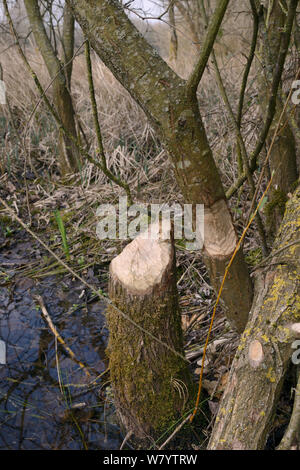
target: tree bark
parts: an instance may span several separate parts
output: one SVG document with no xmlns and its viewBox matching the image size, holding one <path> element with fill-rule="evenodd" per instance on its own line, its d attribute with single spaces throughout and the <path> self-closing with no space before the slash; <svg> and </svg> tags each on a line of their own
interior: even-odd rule
<svg viewBox="0 0 300 470">
<path fill-rule="evenodd" d="M 63 23 L 63 28 L 62 43 L 64 59 L 65 67 L 65 73 L 67 80 L 67 84 L 70 91 L 71 88 L 71 80 L 73 65 L 74 46 L 75 20 L 71 10 L 68 4 L 65 4 L 64 8 Z"/>
<path fill-rule="evenodd" d="M 59 59 L 56 55 L 45 29 L 37 0 L 24 0 L 27 13 L 37 46 L 42 56 L 50 77 L 53 81 L 53 90 L 54 102 L 59 116 L 64 127 L 70 135 L 77 139 L 77 135 L 74 114 L 74 110 L 71 96 L 69 90 L 68 80 L 70 80 L 71 68 L 67 66 L 66 76 L 64 72 L 63 66 Z M 59 129 L 59 166 L 62 174 L 72 173 L 79 170 L 80 160 L 80 154 L 74 142 L 64 133 L 62 129 Z M 73 46 L 69 42 L 71 39 L 70 35 L 72 31 L 70 15 L 70 10 L 66 18 L 65 32 L 64 37 L 67 43 L 63 46 L 66 48 L 66 54 L 70 54 L 70 50 Z"/>
<path fill-rule="evenodd" d="M 158 133 L 170 157 L 177 181 L 187 203 L 205 204 L 205 228 L 204 253 L 212 284 L 218 290 L 226 266 L 236 246 L 237 238 L 221 181 L 207 138 L 200 114 L 196 95 L 191 97 L 185 81 L 178 77 L 141 35 L 126 16 L 119 2 L 115 0 L 88 1 L 78 0 L 68 0 L 75 17 L 89 40 L 94 50 L 145 112 Z M 232 267 L 231 285 L 227 280 L 222 297 L 229 320 L 234 327 L 241 331 L 246 323 L 252 300 L 252 285 L 242 253 L 240 253 Z"/>
<path fill-rule="evenodd" d="M 285 116 L 279 130 L 278 136 L 272 148 L 269 161 L 270 171 L 274 171 L 273 184 L 269 196 L 269 201 L 265 208 L 267 219 L 267 225 L 269 234 L 274 238 L 282 220 L 288 193 L 293 191 L 295 183 L 298 177 L 297 166 L 296 143 L 291 129 L 288 122 L 288 116 Z M 260 89 L 261 103 L 263 104 L 262 111 L 264 113 L 265 105 L 269 99 L 270 88 L 274 67 L 280 46 L 286 18 L 285 11 L 286 3 L 279 0 L 275 0 L 267 3 L 267 8 L 264 8 L 264 24 L 261 24 L 260 31 L 260 47 L 261 61 L 265 77 L 260 80 Z M 277 126 L 283 106 L 279 95 L 276 105 L 276 112 L 270 130 L 272 136 Z M 270 145 L 272 139 L 268 138 L 266 143 Z M 283 89 L 280 85 L 280 91 Z"/>
<path fill-rule="evenodd" d="M 113 307 L 109 307 L 108 315 L 109 339 L 108 351 L 110 374 L 114 392 L 117 410 L 121 423 L 127 432 L 132 432 L 139 444 L 148 447 L 152 439 L 157 439 L 171 424 L 176 422 L 187 409 L 188 402 L 194 399 L 192 381 L 184 356 L 181 322 L 177 294 L 175 253 L 173 239 L 165 239 L 151 240 L 140 235 L 125 248 L 122 253 L 111 262 L 110 269 L 109 295 L 114 304 L 144 330 L 138 329 L 121 316 Z M 168 349 L 150 335 L 154 336 L 172 348 Z"/>
<path fill-rule="evenodd" d="M 256 285 L 256 294 L 249 320 L 241 339 L 231 370 L 227 386 L 221 401 L 216 421 L 209 444 L 209 449 L 244 449 L 251 450 L 264 448 L 269 430 L 276 407 L 285 375 L 291 362 L 293 350 L 292 345 L 295 340 L 300 337 L 300 294 L 299 287 L 300 265 L 299 221 L 300 211 L 300 186 L 287 204 L 286 212 L 273 248 L 270 263 L 257 274 Z"/>
</svg>

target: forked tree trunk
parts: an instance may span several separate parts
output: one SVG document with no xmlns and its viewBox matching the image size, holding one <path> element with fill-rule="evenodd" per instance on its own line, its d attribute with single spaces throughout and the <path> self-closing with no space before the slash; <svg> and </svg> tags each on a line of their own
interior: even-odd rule
<svg viewBox="0 0 300 470">
<path fill-rule="evenodd" d="M 45 28 L 37 0 L 24 0 L 27 13 L 37 46 L 42 56 L 50 77 L 53 81 L 53 94 L 55 107 L 63 125 L 68 134 L 77 140 L 77 135 L 75 121 L 75 114 L 70 93 L 70 87 L 72 68 L 72 62 L 67 66 L 65 72 L 62 64 L 56 55 L 48 36 Z M 80 154 L 77 147 L 71 137 L 70 139 L 60 128 L 59 133 L 59 165 L 61 174 L 73 173 L 78 171 L 80 166 Z M 65 20 L 63 36 L 63 45 L 65 60 L 70 60 L 74 44 L 74 21 L 70 9 L 65 6 Z"/>
<path fill-rule="evenodd" d="M 285 216 L 273 248 L 271 259 L 266 267 L 261 269 L 256 282 L 256 295 L 249 321 L 241 338 L 239 347 L 232 365 L 229 380 L 221 402 L 209 445 L 209 449 L 240 449 L 251 450 L 264 448 L 269 430 L 276 407 L 286 372 L 291 362 L 292 355 L 295 351 L 292 347 L 293 342 L 300 337 L 300 292 L 299 288 L 300 268 L 299 218 L 300 214 L 300 186 L 287 205 Z"/>
<path fill-rule="evenodd" d="M 177 294 L 175 253 L 173 239 L 157 240 L 146 239 L 141 235 L 133 241 L 111 262 L 110 271 L 109 294 L 113 303 L 143 329 L 139 329 L 121 315 L 111 306 L 108 312 L 109 340 L 108 351 L 110 372 L 118 415 L 123 426 L 127 432 L 132 432 L 139 444 L 149 446 L 151 440 L 158 437 L 187 410 L 188 402 L 194 399 L 191 376 L 184 358 L 183 340 Z M 167 344 L 169 348 L 157 341 L 153 336 Z"/>
<path fill-rule="evenodd" d="M 219 174 L 207 138 L 201 117 L 196 96 L 190 96 L 186 82 L 173 72 L 131 23 L 117 0 L 86 0 L 67 0 L 92 47 L 98 55 L 146 113 L 156 130 L 170 157 L 176 178 L 186 203 L 205 204 L 205 230 L 204 253 L 212 285 L 218 290 L 223 274 L 237 243 L 237 237 Z M 247 320 L 252 301 L 252 283 L 241 251 L 231 269 L 231 273 L 226 282 L 222 297 L 228 318 L 232 325 L 242 332 Z"/>
</svg>

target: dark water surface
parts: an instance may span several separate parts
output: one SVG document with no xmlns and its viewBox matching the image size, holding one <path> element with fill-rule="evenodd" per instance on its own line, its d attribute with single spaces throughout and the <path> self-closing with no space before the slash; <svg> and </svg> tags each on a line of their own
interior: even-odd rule
<svg viewBox="0 0 300 470">
<path fill-rule="evenodd" d="M 98 377 L 106 368 L 105 355 L 108 333 L 105 327 L 104 304 L 91 298 L 79 281 L 73 280 L 68 276 L 50 276 L 36 280 L 15 274 L 18 267 L 31 261 L 33 256 L 39 256 L 38 247 L 33 247 L 29 240 L 10 244 L 9 249 L 5 248 L 0 251 L 0 267 L 2 275 L 0 289 L 0 339 L 6 343 L 6 365 L 0 365 L 0 449 L 118 449 L 121 439 L 111 403 L 100 391 L 108 376 Z M 87 365 L 90 372 L 90 376 L 58 345 L 52 332 L 42 316 L 40 306 L 34 297 L 37 293 L 42 297 L 50 317 L 68 346 L 72 349 L 77 359 Z M 8 274 L 10 280 L 3 281 L 3 271 Z"/>
</svg>

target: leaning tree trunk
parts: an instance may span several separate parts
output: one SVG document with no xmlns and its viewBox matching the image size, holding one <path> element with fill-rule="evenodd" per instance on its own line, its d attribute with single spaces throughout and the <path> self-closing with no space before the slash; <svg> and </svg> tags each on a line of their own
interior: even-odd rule
<svg viewBox="0 0 300 470">
<path fill-rule="evenodd" d="M 80 166 L 80 154 L 76 145 L 72 139 L 68 135 L 72 136 L 77 139 L 75 116 L 72 100 L 70 93 L 70 86 L 72 67 L 71 62 L 67 67 L 65 72 L 62 64 L 57 56 L 47 35 L 37 0 L 24 0 L 24 2 L 30 23 L 38 49 L 42 55 L 45 64 L 48 70 L 49 75 L 53 82 L 53 93 L 55 106 L 64 128 L 68 134 L 67 136 L 61 128 L 59 131 L 59 166 L 62 174 L 72 173 L 78 171 Z M 64 25 L 63 44 L 65 59 L 69 60 L 72 53 L 74 41 L 73 37 L 74 33 L 74 25 L 69 8 L 65 8 L 64 12 L 66 16 Z"/>
<path fill-rule="evenodd" d="M 293 351 L 292 345 L 296 338 L 300 336 L 300 294 L 299 287 L 300 265 L 300 245 L 299 241 L 300 225 L 300 186 L 288 203 L 283 221 L 272 251 L 271 258 L 265 268 L 261 268 L 256 280 L 256 295 L 248 323 L 242 336 L 231 370 L 227 386 L 222 399 L 209 445 L 209 449 L 246 449 L 251 450 L 264 448 L 285 375 L 290 364 Z"/>
<path fill-rule="evenodd" d="M 279 450 L 300 450 L 300 368 L 298 365 L 298 376 L 297 385 L 294 391 L 294 404 L 289 424 L 286 430 L 283 438 L 280 444 L 277 448 Z M 296 358 L 299 365 L 299 357 Z M 300 327 L 299 329 L 299 335 L 300 333 Z M 299 347 L 299 341 L 298 344 Z"/>
<path fill-rule="evenodd" d="M 168 66 L 128 19 L 119 2 L 115 0 L 102 0 L 98 2 L 94 0 L 67 0 L 93 49 L 146 113 L 156 130 L 170 157 L 176 178 L 186 203 L 205 204 L 205 229 L 204 252 L 211 282 L 218 291 L 226 267 L 237 244 L 237 237 L 219 174 L 207 138 L 199 110 L 196 93 L 191 95 L 188 82 L 184 81 Z M 231 268 L 231 272 L 226 281 L 222 296 L 227 316 L 233 327 L 243 332 L 252 303 L 252 285 L 242 252 L 240 252 Z"/>
<path fill-rule="evenodd" d="M 110 372 L 117 410 L 121 423 L 127 432 L 132 432 L 139 445 L 149 446 L 153 439 L 157 439 L 171 424 L 176 422 L 187 410 L 193 399 L 192 380 L 184 357 L 183 340 L 177 294 L 175 253 L 173 239 L 150 240 L 142 234 L 133 241 L 111 262 L 110 269 L 109 295 L 114 304 L 132 320 L 131 323 L 110 305 L 108 313 L 109 340 L 108 351 Z M 140 327 L 134 326 L 132 321 Z"/>
</svg>

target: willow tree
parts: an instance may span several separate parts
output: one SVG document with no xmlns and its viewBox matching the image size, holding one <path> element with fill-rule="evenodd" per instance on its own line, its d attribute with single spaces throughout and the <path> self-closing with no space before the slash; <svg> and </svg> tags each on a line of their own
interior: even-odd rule
<svg viewBox="0 0 300 470">
<path fill-rule="evenodd" d="M 75 119 L 75 114 L 70 91 L 71 83 L 72 65 L 72 61 L 74 50 L 74 18 L 68 4 L 65 5 L 63 17 L 64 19 L 62 39 L 63 61 L 60 60 L 54 47 L 47 33 L 40 9 L 38 0 L 24 0 L 27 13 L 36 44 L 42 56 L 50 77 L 53 82 L 53 97 L 55 106 L 59 117 L 68 135 L 67 135 L 59 128 L 59 165 L 61 174 L 72 173 L 79 170 L 80 160 L 80 154 L 74 140 L 69 137 L 71 135 L 77 141 L 77 135 Z"/>
<path fill-rule="evenodd" d="M 196 93 L 220 26 L 230 0 L 220 0 L 211 19 L 200 51 L 198 60 L 188 80 L 181 79 L 163 60 L 132 24 L 118 0 L 67 0 L 78 22 L 96 53 L 145 112 L 157 132 L 169 155 L 177 182 L 187 203 L 205 204 L 205 236 L 203 254 L 212 285 L 218 290 L 226 267 L 237 245 L 237 236 L 218 169 L 213 156 L 202 120 Z M 289 360 L 293 335 L 299 331 L 299 299 L 297 292 L 299 273 L 299 246 L 295 235 L 299 229 L 299 190 L 288 206 L 286 217 L 270 259 L 285 250 L 286 244 L 291 244 L 291 250 L 287 252 L 287 262 L 281 257 L 274 259 L 279 263 L 277 269 L 268 270 L 268 264 L 262 282 L 257 282 L 251 315 L 240 345 L 241 356 L 237 355 L 225 398 L 224 407 L 220 408 L 218 423 L 211 442 L 211 447 L 222 447 L 223 435 L 229 438 L 238 434 L 235 444 L 226 444 L 232 448 L 246 448 L 249 443 L 244 435 L 239 435 L 241 429 L 239 418 L 243 418 L 249 432 L 254 439 L 261 417 L 264 431 L 253 443 L 253 448 L 263 446 L 269 421 L 276 404 Z M 289 46 L 298 0 L 289 0 L 284 28 L 280 30 L 281 40 L 276 59 L 265 116 L 255 148 L 238 180 L 227 194 L 233 194 L 256 168 L 258 156 L 263 148 L 274 118 L 282 73 Z M 223 300 L 229 321 L 240 333 L 245 328 L 252 303 L 253 292 L 248 270 L 240 249 L 229 272 L 223 292 Z M 247 399 L 253 403 L 261 401 L 265 407 L 255 409 L 253 416 L 247 407 Z M 279 362 L 282 354 L 284 362 L 282 368 Z M 270 386 L 260 386 L 268 379 Z M 287 333 L 282 340 L 282 332 Z M 222 415 L 224 408 L 227 414 Z"/>
</svg>

